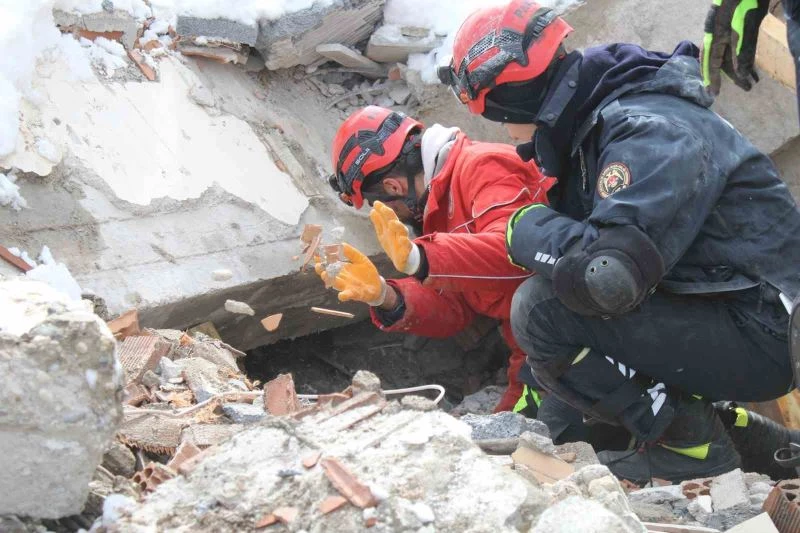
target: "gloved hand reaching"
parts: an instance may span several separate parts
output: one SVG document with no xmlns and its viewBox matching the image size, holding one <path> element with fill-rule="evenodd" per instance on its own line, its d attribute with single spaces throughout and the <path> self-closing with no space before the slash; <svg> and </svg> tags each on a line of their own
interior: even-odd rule
<svg viewBox="0 0 800 533">
<path fill-rule="evenodd" d="M 759 79 L 754 67 L 755 56 L 760 25 L 769 10 L 770 0 L 714 0 L 705 20 L 705 31 L 702 54 L 702 63 L 704 83 L 714 95 L 719 94 L 721 82 L 720 70 L 729 76 L 742 89 L 749 91 Z"/>
<path fill-rule="evenodd" d="M 415 274 L 420 266 L 420 252 L 418 247 L 410 240 L 407 228 L 398 218 L 394 211 L 380 201 L 375 201 L 370 213 L 370 217 L 380 244 L 398 271 L 411 275 Z"/>
<path fill-rule="evenodd" d="M 343 302 L 353 300 L 363 302 L 373 306 L 379 306 L 384 303 L 387 295 L 387 285 L 385 281 L 379 274 L 373 263 L 362 253 L 347 243 L 343 243 L 343 252 L 349 262 L 342 262 L 341 267 L 332 279 L 323 264 L 318 261 L 315 265 L 315 270 L 327 285 L 331 285 L 339 292 L 338 299 Z"/>
</svg>

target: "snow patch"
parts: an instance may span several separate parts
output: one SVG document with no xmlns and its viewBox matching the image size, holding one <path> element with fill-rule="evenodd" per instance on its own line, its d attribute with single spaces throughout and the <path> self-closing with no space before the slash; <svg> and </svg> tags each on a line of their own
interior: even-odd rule
<svg viewBox="0 0 800 533">
<path fill-rule="evenodd" d="M 0 56 L 0 157 L 4 157 L 16 149 L 19 130 L 20 101 L 23 96 L 36 105 L 35 95 L 29 94 L 36 67 L 37 59 L 53 61 L 63 58 L 70 66 L 78 71 L 78 78 L 88 65 L 84 57 L 82 64 L 75 54 L 74 38 L 62 36 L 55 26 L 52 14 L 53 0 L 31 0 L 18 2 L 0 2 L 0 48 L 3 52 Z"/>
<path fill-rule="evenodd" d="M 286 14 L 306 9 L 313 5 L 324 7 L 332 4 L 333 0 L 238 0 L 234 2 L 227 0 L 150 0 L 156 17 L 168 20 L 174 24 L 174 17 L 178 14 L 203 18 L 224 18 L 248 24 L 254 24 L 260 19 L 274 20 Z"/>
<path fill-rule="evenodd" d="M 11 172 L 7 175 L 0 173 L 0 206 L 8 206 L 17 211 L 27 207 L 27 202 L 21 195 L 19 191 L 19 186 L 15 184 L 16 178 Z"/>
<path fill-rule="evenodd" d="M 81 289 L 68 269 L 63 263 L 57 263 L 55 264 L 44 264 L 37 266 L 25 274 L 27 278 L 39 281 L 46 283 L 55 289 L 68 295 L 73 300 L 79 301 L 81 298 Z"/>
<path fill-rule="evenodd" d="M 37 153 L 46 159 L 54 163 L 58 163 L 61 159 L 61 155 L 58 149 L 48 138 L 41 137 L 36 140 L 36 147 Z"/>
<path fill-rule="evenodd" d="M 92 369 L 86 369 L 85 374 L 85 378 L 88 385 L 90 389 L 95 389 L 97 382 L 98 375 L 96 370 Z"/>
</svg>

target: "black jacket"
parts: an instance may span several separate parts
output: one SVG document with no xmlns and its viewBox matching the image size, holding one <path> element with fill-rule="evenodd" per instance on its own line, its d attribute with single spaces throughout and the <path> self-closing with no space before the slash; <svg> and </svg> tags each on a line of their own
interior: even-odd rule
<svg viewBox="0 0 800 533">
<path fill-rule="evenodd" d="M 517 219 L 509 238 L 509 253 L 515 262 L 550 278 L 556 261 L 577 242 L 585 247 L 597 239 L 599 227 L 633 224 L 646 233 L 658 248 L 667 269 L 658 289 L 687 294 L 733 291 L 758 286 L 773 286 L 793 300 L 800 292 L 800 212 L 771 160 L 759 151 L 726 121 L 707 108 L 713 103 L 703 87 L 698 61 L 688 55 L 675 55 L 652 76 L 619 87 L 600 102 L 573 134 L 570 158 L 559 179 L 559 185 L 551 191 L 551 206 L 529 210 Z M 567 93 L 568 75 L 559 82 Z"/>
</svg>

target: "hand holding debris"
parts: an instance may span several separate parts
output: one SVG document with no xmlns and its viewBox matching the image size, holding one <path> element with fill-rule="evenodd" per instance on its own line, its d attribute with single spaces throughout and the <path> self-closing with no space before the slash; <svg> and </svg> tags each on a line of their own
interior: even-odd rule
<svg viewBox="0 0 800 533">
<path fill-rule="evenodd" d="M 380 201 L 376 201 L 370 213 L 370 217 L 380 244 L 398 271 L 411 275 L 418 270 L 420 262 L 420 253 L 416 245 L 410 240 L 407 228 L 398 218 L 394 211 Z"/>
<path fill-rule="evenodd" d="M 342 248 L 347 262 L 338 261 L 332 265 L 322 263 L 321 259 L 315 263 L 315 270 L 326 284 L 340 291 L 338 297 L 341 302 L 353 300 L 363 302 L 373 306 L 380 306 L 386 298 L 387 290 L 387 285 L 385 281 L 379 274 L 374 264 L 362 253 L 347 243 L 343 243 Z"/>
</svg>

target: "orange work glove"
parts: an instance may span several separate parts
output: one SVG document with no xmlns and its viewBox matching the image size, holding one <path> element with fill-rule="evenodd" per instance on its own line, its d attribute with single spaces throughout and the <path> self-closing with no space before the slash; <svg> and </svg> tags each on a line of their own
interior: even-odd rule
<svg viewBox="0 0 800 533">
<path fill-rule="evenodd" d="M 332 285 L 339 292 L 338 299 L 343 302 L 353 300 L 363 302 L 373 306 L 379 306 L 385 301 L 387 290 L 387 285 L 384 279 L 379 274 L 373 263 L 362 253 L 347 243 L 343 243 L 344 254 L 349 262 L 343 262 L 336 264 L 340 267 L 335 274 L 332 268 L 330 274 L 320 262 L 315 262 L 315 270 L 326 284 Z"/>
<path fill-rule="evenodd" d="M 380 244 L 398 271 L 411 275 L 418 271 L 420 264 L 420 255 L 419 248 L 410 240 L 407 228 L 398 218 L 394 211 L 380 201 L 376 201 L 370 213 L 370 217 Z"/>
</svg>

